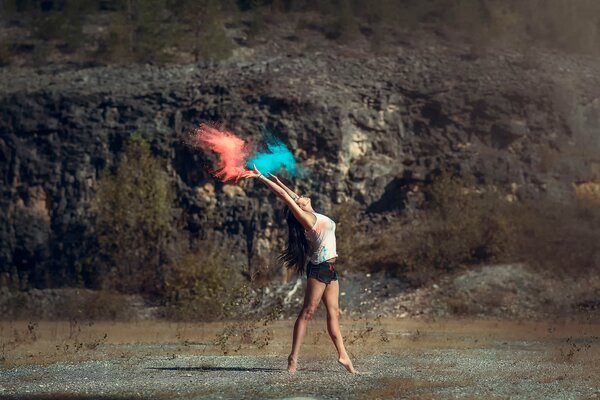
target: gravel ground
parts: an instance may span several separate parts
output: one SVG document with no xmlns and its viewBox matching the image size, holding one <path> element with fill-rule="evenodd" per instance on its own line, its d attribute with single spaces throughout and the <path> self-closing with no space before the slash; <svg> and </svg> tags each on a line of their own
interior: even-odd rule
<svg viewBox="0 0 600 400">
<path fill-rule="evenodd" d="M 354 376 L 347 373 L 330 357 L 330 351 L 316 350 L 308 334 L 305 344 L 306 354 L 296 375 L 290 376 L 285 369 L 285 344 L 281 343 L 281 350 L 257 351 L 232 355 L 202 354 L 214 346 L 209 342 L 197 342 L 186 345 L 185 351 L 175 354 L 179 343 L 105 343 L 95 350 L 99 354 L 113 354 L 107 359 L 70 362 L 23 364 L 0 370 L 0 398 L 179 398 L 218 399 L 263 398 L 276 399 L 309 398 L 313 399 L 468 398 L 555 399 L 600 399 L 600 372 L 590 367 L 598 353 L 598 336 L 569 337 L 565 348 L 565 337 L 524 340 L 507 335 L 491 338 L 483 332 L 479 338 L 469 333 L 440 329 L 413 333 L 406 331 L 388 331 L 386 343 L 365 343 L 355 355 L 355 365 L 362 374 Z M 563 352 L 570 347 L 587 351 L 575 350 L 570 356 Z M 115 356 L 125 348 L 128 352 L 126 358 Z M 321 346 L 331 346 L 323 341 Z"/>
</svg>

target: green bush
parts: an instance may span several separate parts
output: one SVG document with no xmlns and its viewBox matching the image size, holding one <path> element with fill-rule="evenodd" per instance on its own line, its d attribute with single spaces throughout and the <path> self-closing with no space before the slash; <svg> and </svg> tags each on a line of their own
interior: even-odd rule
<svg viewBox="0 0 600 400">
<path fill-rule="evenodd" d="M 158 293 L 162 292 L 162 265 L 166 262 L 169 239 L 173 237 L 176 214 L 172 187 L 161 161 L 151 155 L 148 143 L 138 134 L 134 134 L 127 142 L 115 174 L 105 173 L 98 182 L 96 228 L 99 247 L 99 263 L 109 273 L 104 283 L 112 288 L 125 292 L 135 292 Z"/>
<path fill-rule="evenodd" d="M 256 10 L 252 12 L 252 13 L 248 28 L 248 38 L 250 42 L 256 42 L 259 37 L 265 32 L 266 28 L 266 24 L 265 19 L 261 11 L 262 10 Z"/>
<path fill-rule="evenodd" d="M 352 1 L 353 6 L 360 11 L 355 14 L 364 16 L 374 34 L 371 37 L 374 47 L 380 47 L 385 27 L 413 35 L 418 27 L 430 27 L 455 40 L 466 41 L 476 50 L 482 50 L 494 44 L 514 46 L 521 48 L 525 44 L 543 44 L 549 47 L 568 51 L 597 54 L 599 50 L 597 43 L 600 39 L 600 2 L 593 0 L 434 0 L 429 1 L 417 0 L 396 0 L 362 1 Z M 340 20 L 345 12 L 342 6 L 338 5 L 334 10 Z"/>
<path fill-rule="evenodd" d="M 525 43 L 541 43 L 549 47 L 570 51 L 597 54 L 598 50 L 597 44 L 600 37 L 600 3 L 594 0 L 580 0 L 576 1 L 564 0 L 458 0 L 450 3 L 441 15 L 443 23 L 465 33 L 470 40 L 475 40 L 475 44 L 486 45 L 496 42 L 520 47 Z M 437 5 L 441 10 L 445 0 L 439 0 Z"/>
</svg>

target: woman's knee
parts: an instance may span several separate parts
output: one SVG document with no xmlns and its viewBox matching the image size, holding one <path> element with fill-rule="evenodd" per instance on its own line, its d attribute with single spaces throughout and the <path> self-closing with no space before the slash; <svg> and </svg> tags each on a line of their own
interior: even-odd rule
<svg viewBox="0 0 600 400">
<path fill-rule="evenodd" d="M 340 313 L 339 308 L 339 306 L 331 306 L 327 307 L 327 314 L 328 318 L 339 318 Z"/>
<path fill-rule="evenodd" d="M 315 305 L 308 305 L 303 307 L 300 314 L 300 318 L 307 320 L 310 320 L 316 311 L 317 306 Z"/>
</svg>

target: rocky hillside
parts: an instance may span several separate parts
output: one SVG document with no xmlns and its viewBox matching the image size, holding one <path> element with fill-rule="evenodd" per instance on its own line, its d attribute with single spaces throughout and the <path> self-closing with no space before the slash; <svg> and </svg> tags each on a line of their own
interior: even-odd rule
<svg viewBox="0 0 600 400">
<path fill-rule="evenodd" d="M 268 56 L 236 57 L 220 64 L 158 66 L 144 65 L 89 67 L 66 65 L 34 69 L 7 67 L 0 70 L 0 180 L 0 271 L 58 271 L 63 275 L 75 274 L 78 260 L 86 256 L 93 241 L 94 200 L 96 184 L 102 171 L 113 165 L 126 137 L 140 128 L 155 154 L 168 160 L 169 174 L 176 180 L 179 204 L 185 213 L 185 229 L 192 238 L 223 235 L 235 239 L 240 257 L 247 257 L 249 264 L 265 262 L 270 256 L 270 244 L 281 224 L 276 216 L 277 202 L 252 181 L 238 186 L 218 183 L 205 171 L 211 157 L 187 148 L 181 139 L 202 121 L 218 121 L 250 140 L 258 140 L 263 126 L 273 130 L 293 149 L 301 165 L 309 170 L 309 176 L 298 184 L 301 191 L 312 196 L 317 209 L 329 212 L 333 204 L 355 198 L 370 215 L 418 208 L 423 202 L 423 189 L 439 167 L 452 166 L 482 182 L 495 184 L 513 200 L 541 194 L 567 200 L 574 194 L 573 184 L 589 183 L 600 176 L 600 83 L 600 63 L 595 59 L 547 53 L 521 54 L 498 50 L 475 56 L 469 49 L 432 42 L 416 47 L 398 47 L 383 57 L 345 47 L 313 52 L 279 51 Z"/>
</svg>

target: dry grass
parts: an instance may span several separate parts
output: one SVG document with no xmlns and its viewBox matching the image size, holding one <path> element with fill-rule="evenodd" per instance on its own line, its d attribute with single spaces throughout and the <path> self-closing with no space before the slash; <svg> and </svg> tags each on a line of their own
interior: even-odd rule
<svg viewBox="0 0 600 400">
<path fill-rule="evenodd" d="M 426 284 L 442 274 L 449 272 L 460 266 L 503 260 L 511 248 L 511 240 L 514 235 L 514 228 L 509 219 L 510 207 L 499 191 L 490 185 L 479 187 L 471 180 L 457 176 L 450 171 L 443 171 L 432 183 L 427 190 L 431 199 L 428 209 L 414 215 L 393 217 L 382 227 L 376 231 L 368 231 L 357 223 L 359 215 L 352 204 L 343 205 L 338 208 L 338 219 L 343 217 L 339 236 L 348 235 L 348 237 L 340 240 L 340 248 L 353 255 L 349 263 L 353 269 L 368 269 L 374 272 L 384 270 L 391 275 L 399 277 L 417 287 Z"/>
<path fill-rule="evenodd" d="M 76 361 L 114 359 L 128 359 L 153 355 L 167 355 L 174 358 L 180 355 L 223 355 L 223 349 L 216 341 L 230 323 L 219 322 L 209 323 L 179 323 L 162 321 L 85 323 L 52 321 L 33 322 L 27 321 L 2 321 L 0 325 L 0 358 L 5 366 L 34 363 L 44 364 L 62 361 Z M 348 349 L 352 356 L 359 357 L 373 354 L 415 352 L 452 348 L 465 350 L 492 347 L 498 343 L 527 340 L 539 341 L 546 349 L 547 360 L 592 366 L 600 356 L 600 324 L 564 322 L 519 322 L 460 319 L 433 321 L 380 319 L 376 320 L 342 321 L 342 332 L 345 336 Z M 289 351 L 293 321 L 276 321 L 269 324 L 270 338 L 268 345 L 264 346 L 239 334 L 231 337 L 226 349 L 239 355 L 257 355 L 272 354 L 285 356 Z M 324 320 L 314 320 L 309 325 L 305 342 L 302 349 L 302 357 L 306 359 L 321 359 L 335 356 L 335 351 L 326 332 Z M 577 338 L 577 349 L 571 357 L 568 353 L 573 346 L 570 338 Z M 383 340 L 382 331 L 386 334 Z"/>
<path fill-rule="evenodd" d="M 237 308 L 240 304 L 250 302 L 247 281 L 242 275 L 244 268 L 243 263 L 230 257 L 233 251 L 232 247 L 213 241 L 197 241 L 195 251 L 186 252 L 177 262 L 164 270 L 164 292 L 163 296 L 165 305 L 161 314 L 168 319 L 193 321 L 210 320 L 227 317 L 232 308 Z"/>
<path fill-rule="evenodd" d="M 594 336 L 584 341 L 579 341 L 570 336 L 560 341 L 560 345 L 556 347 L 550 356 L 550 360 L 560 363 L 573 364 L 584 363 L 588 361 L 593 361 L 593 358 L 597 360 L 597 354 L 593 354 L 596 352 L 591 351 L 593 347 L 593 343 L 598 344 L 600 337 Z"/>
<path fill-rule="evenodd" d="M 0 318 L 7 320 L 32 319 L 77 320 L 130 320 L 135 318 L 136 311 L 131 304 L 142 303 L 142 298 L 134 295 L 130 295 L 104 290 L 95 290 L 75 288 L 64 288 L 62 289 L 48 289 L 40 293 L 33 291 L 4 291 L 0 296 Z"/>
</svg>

